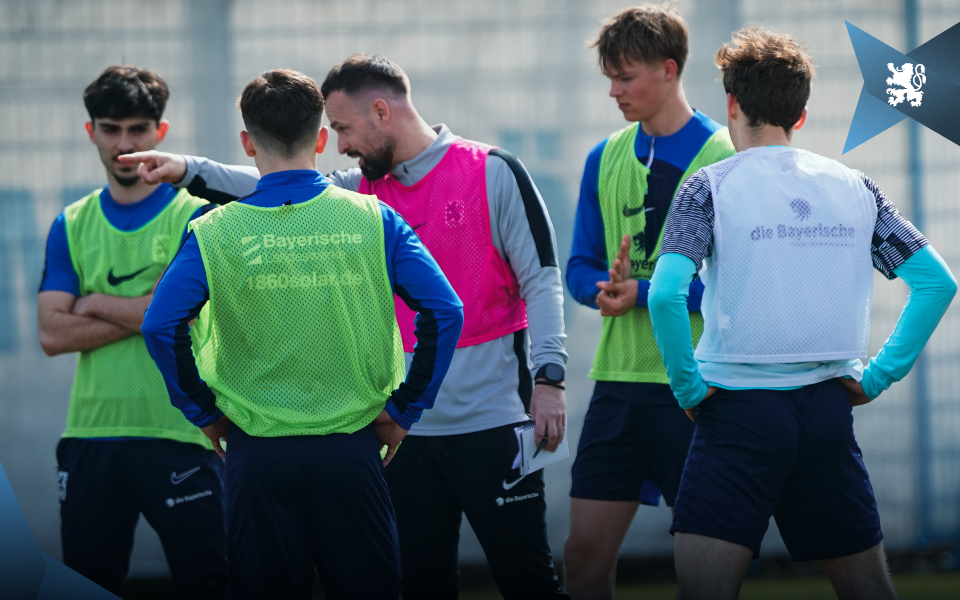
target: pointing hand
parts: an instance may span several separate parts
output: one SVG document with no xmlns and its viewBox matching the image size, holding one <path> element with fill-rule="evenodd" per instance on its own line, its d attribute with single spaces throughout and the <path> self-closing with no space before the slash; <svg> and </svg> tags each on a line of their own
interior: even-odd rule
<svg viewBox="0 0 960 600">
<path fill-rule="evenodd" d="M 130 165 L 139 163 L 138 174 L 143 181 L 149 184 L 164 183 L 179 183 L 186 174 L 187 167 L 185 158 L 181 155 L 154 151 L 146 151 L 117 156 L 117 160 L 122 164 Z"/>
</svg>

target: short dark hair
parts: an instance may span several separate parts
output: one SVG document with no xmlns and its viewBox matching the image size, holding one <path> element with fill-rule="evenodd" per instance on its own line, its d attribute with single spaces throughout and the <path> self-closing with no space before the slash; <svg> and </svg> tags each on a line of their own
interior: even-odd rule
<svg viewBox="0 0 960 600">
<path fill-rule="evenodd" d="M 315 81 L 302 73 L 288 69 L 276 69 L 261 73 L 246 85 L 238 101 L 239 108 L 247 131 L 256 142 L 285 156 L 292 156 L 307 145 L 315 143 L 317 134 L 320 128 L 324 105 L 323 98 Z"/>
<path fill-rule="evenodd" d="M 721 78 L 725 91 L 735 97 L 748 121 L 748 126 L 757 127 L 766 124 L 782 127 L 788 133 L 799 120 L 810 96 L 812 80 L 816 72 L 813 61 L 800 44 L 792 36 L 755 27 L 747 27 L 735 33 L 731 41 L 723 45 L 716 54 L 715 62 L 721 71 Z"/>
<path fill-rule="evenodd" d="M 85 106 L 92 121 L 98 118 L 122 119 L 133 117 L 146 117 L 159 122 L 162 117 L 169 95 L 169 89 L 164 79 L 154 72 L 131 65 L 118 65 L 109 67 L 85 89 L 83 97 Z"/>
<path fill-rule="evenodd" d="M 689 37 L 686 23 L 674 7 L 670 5 L 659 6 L 637 6 L 625 9 L 605 21 L 602 26 L 597 39 L 587 46 L 598 48 L 600 69 L 606 74 L 610 67 L 619 70 L 624 59 L 645 63 L 673 58 L 677 65 L 677 74 L 681 75 L 689 53 Z"/>
<path fill-rule="evenodd" d="M 322 94 L 326 99 L 331 92 L 342 91 L 349 95 L 354 95 L 374 89 L 386 89 L 398 94 L 407 95 L 410 91 L 409 80 L 405 72 L 397 65 L 384 56 L 358 53 L 351 56 L 331 69 L 325 79 L 321 87 Z"/>
</svg>

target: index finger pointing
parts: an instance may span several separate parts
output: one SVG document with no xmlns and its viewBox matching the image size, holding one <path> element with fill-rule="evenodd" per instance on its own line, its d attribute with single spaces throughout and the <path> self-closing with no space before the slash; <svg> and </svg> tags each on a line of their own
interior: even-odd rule
<svg viewBox="0 0 960 600">
<path fill-rule="evenodd" d="M 117 156 L 117 160 L 122 164 L 133 164 L 143 162 L 150 154 L 143 152 L 135 152 L 137 153 L 123 154 Z"/>
</svg>

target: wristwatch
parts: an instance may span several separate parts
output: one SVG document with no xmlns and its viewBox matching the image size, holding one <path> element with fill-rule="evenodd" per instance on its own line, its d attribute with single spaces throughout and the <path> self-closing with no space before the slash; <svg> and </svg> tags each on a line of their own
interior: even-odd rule
<svg viewBox="0 0 960 600">
<path fill-rule="evenodd" d="M 564 381 L 565 375 L 565 369 L 562 365 L 550 363 L 542 366 L 536 373 L 535 379 L 544 379 L 550 383 L 560 383 Z"/>
</svg>

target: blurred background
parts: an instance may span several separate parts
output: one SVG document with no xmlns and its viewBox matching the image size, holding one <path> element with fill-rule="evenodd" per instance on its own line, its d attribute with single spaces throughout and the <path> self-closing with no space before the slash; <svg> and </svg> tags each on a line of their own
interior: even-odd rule
<svg viewBox="0 0 960 600">
<path fill-rule="evenodd" d="M 562 265 L 569 253 L 581 172 L 589 149 L 625 123 L 586 43 L 595 37 L 602 19 L 629 5 L 625 0 L 331 0 L 327 1 L 209 0 L 0 0 L 0 459 L 42 551 L 61 557 L 55 448 L 63 427 L 76 356 L 45 357 L 36 338 L 36 297 L 48 228 L 64 206 L 106 183 L 103 168 L 84 130 L 83 90 L 107 65 L 129 63 L 155 70 L 166 79 L 172 92 L 166 113 L 172 127 L 160 150 L 207 156 L 221 162 L 251 164 L 239 147 L 240 118 L 235 102 L 244 84 L 261 70 L 289 66 L 322 81 L 330 67 L 355 52 L 382 53 L 403 66 L 412 81 L 414 103 L 429 124 L 446 123 L 457 135 L 503 146 L 524 161 L 544 197 L 555 226 Z M 818 65 L 807 126 L 795 136 L 795 144 L 862 170 L 876 180 L 901 211 L 919 226 L 956 273 L 960 271 L 960 148 L 908 119 L 844 156 L 840 155 L 863 82 L 843 23 L 845 19 L 905 53 L 960 21 L 958 0 L 809 0 L 794 3 L 760 0 L 685 0 L 675 3 L 690 25 L 691 55 L 682 79 L 691 105 L 724 123 L 724 94 L 712 62 L 713 53 L 738 28 L 750 22 L 785 31 L 802 40 Z M 877 496 L 888 551 L 897 556 L 932 556 L 933 569 L 956 569 L 960 526 L 960 307 L 954 304 L 911 375 L 871 405 L 855 410 L 856 431 Z M 569 443 L 575 448 L 593 387 L 586 376 L 599 336 L 600 316 L 567 297 Z M 669 509 L 642 507 L 623 547 L 624 560 L 672 573 Z M 558 560 L 568 531 L 569 460 L 547 469 L 549 537 Z M 895 325 L 908 288 L 900 281 L 888 282 L 876 274 L 870 351 L 876 352 Z M 156 534 L 141 521 L 130 577 L 164 578 L 169 572 Z M 485 559 L 467 524 L 460 550 L 466 573 Z M 771 565 L 786 551 L 772 522 L 761 555 Z M 333 139 L 318 164 L 324 173 L 355 164 L 336 153 Z"/>
</svg>

